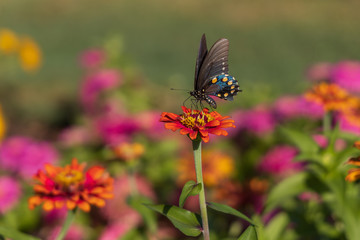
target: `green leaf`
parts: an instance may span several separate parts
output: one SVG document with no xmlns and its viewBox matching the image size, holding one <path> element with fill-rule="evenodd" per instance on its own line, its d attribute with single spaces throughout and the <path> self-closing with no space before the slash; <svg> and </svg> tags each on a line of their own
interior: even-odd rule
<svg viewBox="0 0 360 240">
<path fill-rule="evenodd" d="M 196 184 L 196 182 L 192 180 L 191 180 L 186 183 L 185 184 L 182 190 L 179 200 L 179 207 L 183 208 L 184 205 L 186 200 L 189 196 L 194 196 L 198 194 L 201 190 L 202 187 L 200 183 Z"/>
<path fill-rule="evenodd" d="M 147 198 L 143 196 L 132 196 L 134 197 L 129 197 L 127 200 L 130 206 L 138 212 L 140 213 L 140 214 L 143 218 L 146 224 L 150 231 L 154 233 L 157 229 L 157 225 L 155 213 L 145 206 L 144 204 L 150 204 L 152 203 L 151 199 Z"/>
<path fill-rule="evenodd" d="M 255 226 L 251 225 L 241 234 L 241 236 L 237 239 L 240 240 L 258 240 L 257 234 L 256 231 Z"/>
<path fill-rule="evenodd" d="M 274 217 L 266 227 L 265 229 L 265 233 L 267 237 L 267 240 L 276 240 L 281 239 L 286 228 L 289 222 L 289 220 L 288 216 L 284 213 L 279 213 Z"/>
<path fill-rule="evenodd" d="M 266 205 L 265 212 L 268 212 L 286 199 L 294 196 L 306 190 L 307 188 L 306 182 L 308 178 L 308 174 L 304 172 L 302 172 L 287 178 L 275 186 L 269 194 L 267 200 Z"/>
<path fill-rule="evenodd" d="M 0 233 L 1 235 L 6 237 L 7 238 L 19 240 L 42 240 L 39 238 L 37 238 L 30 235 L 25 234 L 16 230 L 7 227 L 1 226 L 0 227 Z"/>
<path fill-rule="evenodd" d="M 255 225 L 253 221 L 248 217 L 242 213 L 235 209 L 229 206 L 222 204 L 211 202 L 207 202 L 207 205 L 208 207 L 220 212 L 227 213 L 225 214 L 230 214 L 240 218 L 250 223 L 251 224 Z"/>
<path fill-rule="evenodd" d="M 280 127 L 281 132 L 286 135 L 289 139 L 290 140 L 299 148 L 302 153 L 314 153 L 318 151 L 319 149 L 318 145 L 316 143 L 310 135 L 302 132 L 301 131 L 297 131 L 289 128 L 283 128 L 285 127 L 281 128 Z"/>
<path fill-rule="evenodd" d="M 198 236 L 202 233 L 201 220 L 200 216 L 192 212 L 185 209 L 174 206 L 162 204 L 156 205 L 146 204 L 147 207 L 162 214 L 168 218 L 173 224 L 173 225 L 186 235 L 194 237 Z"/>
</svg>

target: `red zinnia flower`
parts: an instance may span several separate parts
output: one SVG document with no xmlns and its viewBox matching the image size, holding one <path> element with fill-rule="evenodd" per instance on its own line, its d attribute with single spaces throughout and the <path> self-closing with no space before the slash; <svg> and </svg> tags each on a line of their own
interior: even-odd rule
<svg viewBox="0 0 360 240">
<path fill-rule="evenodd" d="M 91 204 L 100 207 L 105 206 L 105 199 L 113 198 L 113 180 L 105 170 L 105 169 L 99 166 L 93 166 L 84 173 L 85 163 L 79 164 L 76 159 L 73 159 L 71 164 L 64 167 L 57 167 L 50 164 L 45 164 L 45 171 L 39 170 L 38 172 L 34 177 L 39 183 L 34 185 L 35 196 L 30 197 L 28 201 L 30 210 L 34 208 L 42 203 L 43 203 L 43 210 L 50 211 L 56 208 L 61 208 L 65 205 L 70 210 L 78 207 L 84 211 L 89 212 Z"/>
<path fill-rule="evenodd" d="M 165 123 L 165 128 L 174 131 L 180 128 L 180 134 L 187 135 L 193 140 L 197 139 L 198 133 L 204 142 L 209 142 L 209 133 L 217 135 L 223 135 L 225 136 L 229 134 L 222 128 L 234 127 L 235 129 L 234 120 L 230 120 L 228 116 L 223 117 L 218 113 L 214 111 L 209 113 L 209 111 L 206 107 L 202 111 L 189 109 L 184 106 L 182 106 L 183 113 L 179 115 L 173 113 L 163 112 L 161 115 L 160 121 Z"/>
</svg>

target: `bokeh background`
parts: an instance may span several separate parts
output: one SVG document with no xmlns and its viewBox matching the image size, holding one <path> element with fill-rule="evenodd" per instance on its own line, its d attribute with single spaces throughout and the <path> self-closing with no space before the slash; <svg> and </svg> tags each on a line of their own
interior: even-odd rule
<svg viewBox="0 0 360 240">
<path fill-rule="evenodd" d="M 193 163 L 190 142 L 188 138 L 164 129 L 159 120 L 161 112 L 179 113 L 184 100 L 190 95 L 185 91 L 173 91 L 169 88 L 192 90 L 195 64 L 201 35 L 205 32 L 209 47 L 219 38 L 226 38 L 230 41 L 229 72 L 237 79 L 242 90 L 231 102 L 218 100 L 218 113 L 231 116 L 235 121 L 236 129 L 230 129 L 228 138 L 212 136 L 209 144 L 204 147 L 204 168 L 210 200 L 222 202 L 253 216 L 266 225 L 273 217 L 262 213 L 269 192 L 281 181 L 296 173 L 307 175 L 304 165 L 293 161 L 303 156 L 301 146 L 296 146 L 282 133 L 284 126 L 292 130 L 287 133 L 318 152 L 321 160 L 324 149 L 332 144 L 345 153 L 336 158 L 338 169 L 332 168 L 344 186 L 346 170 L 343 166 L 354 139 L 360 135 L 359 108 L 353 115 L 350 134 L 337 145 L 335 132 L 330 143 L 322 131 L 323 107 L 307 101 L 301 96 L 318 80 L 327 80 L 340 85 L 357 96 L 360 88 L 351 81 L 360 77 L 360 13 L 360 2 L 355 0 L 270 1 L 160 0 L 76 0 L 49 1 L 45 0 L 0 0 L 0 179 L 0 189 L 17 189 L 13 200 L 5 207 L 0 204 L 0 223 L 45 239 L 59 226 L 64 213 L 50 224 L 40 207 L 33 211 L 28 210 L 27 199 L 34 193 L 29 180 L 32 174 L 46 162 L 64 166 L 74 157 L 90 165 L 103 165 L 115 179 L 116 199 L 107 201 L 105 210 L 92 209 L 90 214 L 80 213 L 76 223 L 83 235 L 73 239 L 118 239 L 129 231 L 128 239 L 144 239 L 152 234 L 164 234 L 163 239 L 183 239 L 183 235 L 172 227 L 166 218 L 149 213 L 150 218 L 159 222 L 159 232 L 154 231 L 125 200 L 132 195 L 130 181 L 138 181 L 139 192 L 154 202 L 176 204 L 183 184 L 192 177 Z M 341 214 L 335 215 L 329 210 L 332 205 L 318 204 L 323 196 L 312 186 L 307 189 L 312 193 L 300 198 L 300 192 L 294 193 L 293 203 L 280 210 L 289 217 L 282 227 L 287 239 L 345 239 L 349 236 Z M 237 239 L 247 225 L 233 217 L 221 217 L 210 213 L 213 239 Z M 319 68 L 309 76 L 309 67 L 323 62 L 328 63 Z M 84 60 L 94 61 L 94 51 L 99 65 L 87 67 Z M 196 211 L 196 201 L 189 200 L 189 208 Z M 133 222 L 128 223 L 118 216 L 134 217 Z M 277 230 L 277 221 L 264 231 Z M 12 186 L 2 178 L 10 178 L 17 187 Z M 104 238 L 110 232 L 114 233 L 114 237 Z M 351 220 L 349 226 L 359 226 Z M 125 225 L 126 231 L 117 231 Z M 8 34 L 4 45 L 4 32 Z M 128 163 L 136 158 L 136 164 Z M 127 156 L 128 151 L 136 156 Z"/>
<path fill-rule="evenodd" d="M 111 44 L 111 39 L 120 39 L 120 44 L 113 51 L 119 51 L 126 60 L 134 64 L 147 80 L 162 87 L 156 89 L 159 100 L 165 95 L 182 95 L 169 90 L 169 87 L 191 89 L 193 85 L 194 66 L 201 33 L 206 33 L 209 46 L 219 38 L 224 37 L 230 39 L 229 70 L 240 81 L 240 85 L 244 92 L 231 104 L 233 108 L 269 101 L 284 93 L 300 93 L 305 87 L 304 74 L 308 66 L 316 62 L 326 61 L 333 62 L 346 59 L 360 59 L 359 31 L 358 25 L 360 18 L 358 11 L 360 5 L 358 1 L 317 0 L 313 1 L 282 1 L 270 2 L 265 0 L 249 1 L 193 1 L 135 0 L 109 1 L 83 0 L 74 1 L 66 0 L 57 2 L 42 0 L 0 1 L 0 27 L 9 28 L 21 35 L 29 35 L 37 42 L 42 52 L 42 65 L 39 70 L 29 75 L 21 71 L 11 71 L 5 67 L 1 67 L 0 100 L 11 121 L 25 121 L 54 122 L 66 105 L 76 100 L 81 76 L 78 60 L 80 52 L 90 47 L 103 46 L 105 41 Z"/>
</svg>

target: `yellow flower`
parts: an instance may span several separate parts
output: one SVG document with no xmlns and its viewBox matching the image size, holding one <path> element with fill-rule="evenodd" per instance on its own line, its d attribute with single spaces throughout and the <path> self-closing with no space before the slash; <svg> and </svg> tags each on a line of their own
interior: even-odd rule
<svg viewBox="0 0 360 240">
<path fill-rule="evenodd" d="M 356 104 L 356 99 L 352 96 L 344 89 L 335 84 L 321 83 L 313 87 L 313 89 L 305 93 L 305 98 L 310 101 L 322 105 L 325 111 L 331 111 L 336 110 L 340 111 L 345 110 L 352 106 Z"/>
<path fill-rule="evenodd" d="M 1 141 L 5 134 L 6 128 L 6 126 L 2 111 L 1 106 L 0 107 L 0 141 Z"/>
<path fill-rule="evenodd" d="M 36 70 L 40 67 L 42 59 L 42 55 L 41 51 L 39 47 L 33 39 L 29 37 L 24 37 L 21 42 L 19 54 L 22 67 L 25 71 L 31 72 Z"/>
<path fill-rule="evenodd" d="M 6 54 L 10 54 L 15 52 L 18 50 L 19 44 L 19 40 L 15 33 L 10 30 L 6 29 L 0 29 L 0 52 L 2 52 Z"/>
<path fill-rule="evenodd" d="M 235 166 L 233 158 L 228 155 L 221 152 L 212 150 L 213 151 L 204 151 L 202 161 L 203 172 L 203 176 L 204 184 L 209 187 L 217 186 L 219 184 L 223 181 L 228 180 L 232 176 L 234 172 Z M 196 178 L 193 157 L 188 156 L 183 158 L 179 160 L 177 169 L 179 174 L 177 184 L 181 185 L 190 180 L 195 180 Z"/>
<path fill-rule="evenodd" d="M 130 161 L 139 158 L 145 151 L 145 149 L 143 145 L 138 143 L 132 143 L 134 144 L 126 143 L 122 143 L 114 148 L 113 150 L 116 156 L 126 161 Z"/>
</svg>

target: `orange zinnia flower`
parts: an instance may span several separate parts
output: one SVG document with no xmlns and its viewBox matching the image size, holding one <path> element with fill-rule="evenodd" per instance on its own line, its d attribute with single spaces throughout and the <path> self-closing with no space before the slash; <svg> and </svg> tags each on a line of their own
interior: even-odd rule
<svg viewBox="0 0 360 240">
<path fill-rule="evenodd" d="M 346 180 L 352 182 L 353 182 L 360 179 L 360 168 L 353 168 L 355 169 L 350 169 L 348 172 L 348 174 L 345 179 Z M 348 164 L 354 165 L 360 167 L 360 157 L 355 157 L 357 158 L 351 158 L 351 159 L 347 161 L 347 165 Z"/>
<path fill-rule="evenodd" d="M 309 101 L 317 103 L 323 106 L 324 110 L 328 111 L 337 110 L 344 110 L 356 104 L 356 99 L 352 96 L 344 89 L 335 84 L 321 83 L 313 87 L 313 89 L 305 93 L 305 98 Z"/>
<path fill-rule="evenodd" d="M 222 152 L 214 150 L 205 150 L 203 153 L 202 166 L 203 170 L 203 180 L 205 185 L 209 187 L 213 187 L 219 184 L 223 181 L 230 179 L 233 175 L 235 170 L 235 164 L 234 159 L 230 156 Z M 178 179 L 177 181 L 179 185 L 183 185 L 187 181 L 196 179 L 193 157 L 191 156 L 185 156 L 179 160 L 177 166 L 178 174 Z"/>
<path fill-rule="evenodd" d="M 180 129 L 180 134 L 185 135 L 189 135 L 190 139 L 194 140 L 200 135 L 201 139 L 205 142 L 209 142 L 209 133 L 217 135 L 223 135 L 225 136 L 229 134 L 222 128 L 234 127 L 235 129 L 234 120 L 230 120 L 228 116 L 223 117 L 218 113 L 214 111 L 209 113 L 209 109 L 205 108 L 201 111 L 197 110 L 193 110 L 182 106 L 183 113 L 179 115 L 173 113 L 163 112 L 160 119 L 161 122 L 165 122 L 165 128 L 174 131 Z"/>
<path fill-rule="evenodd" d="M 45 164 L 45 171 L 39 170 L 37 174 L 33 178 L 39 182 L 34 187 L 35 195 L 29 198 L 28 202 L 30 210 L 34 208 L 42 203 L 43 203 L 43 210 L 50 211 L 56 208 L 61 208 L 65 205 L 70 210 L 78 207 L 86 212 L 90 211 L 90 205 L 101 207 L 105 206 L 105 199 L 109 199 L 113 198 L 113 180 L 105 170 L 105 169 L 99 166 L 92 167 L 85 172 L 84 173 L 85 163 L 78 164 L 77 160 L 73 159 L 71 164 L 64 167 L 57 167 L 50 164 Z"/>
<path fill-rule="evenodd" d="M 113 148 L 113 150 L 116 156 L 125 161 L 131 161 L 136 159 L 143 155 L 145 151 L 145 149 L 143 145 L 139 143 L 121 143 Z"/>
</svg>

